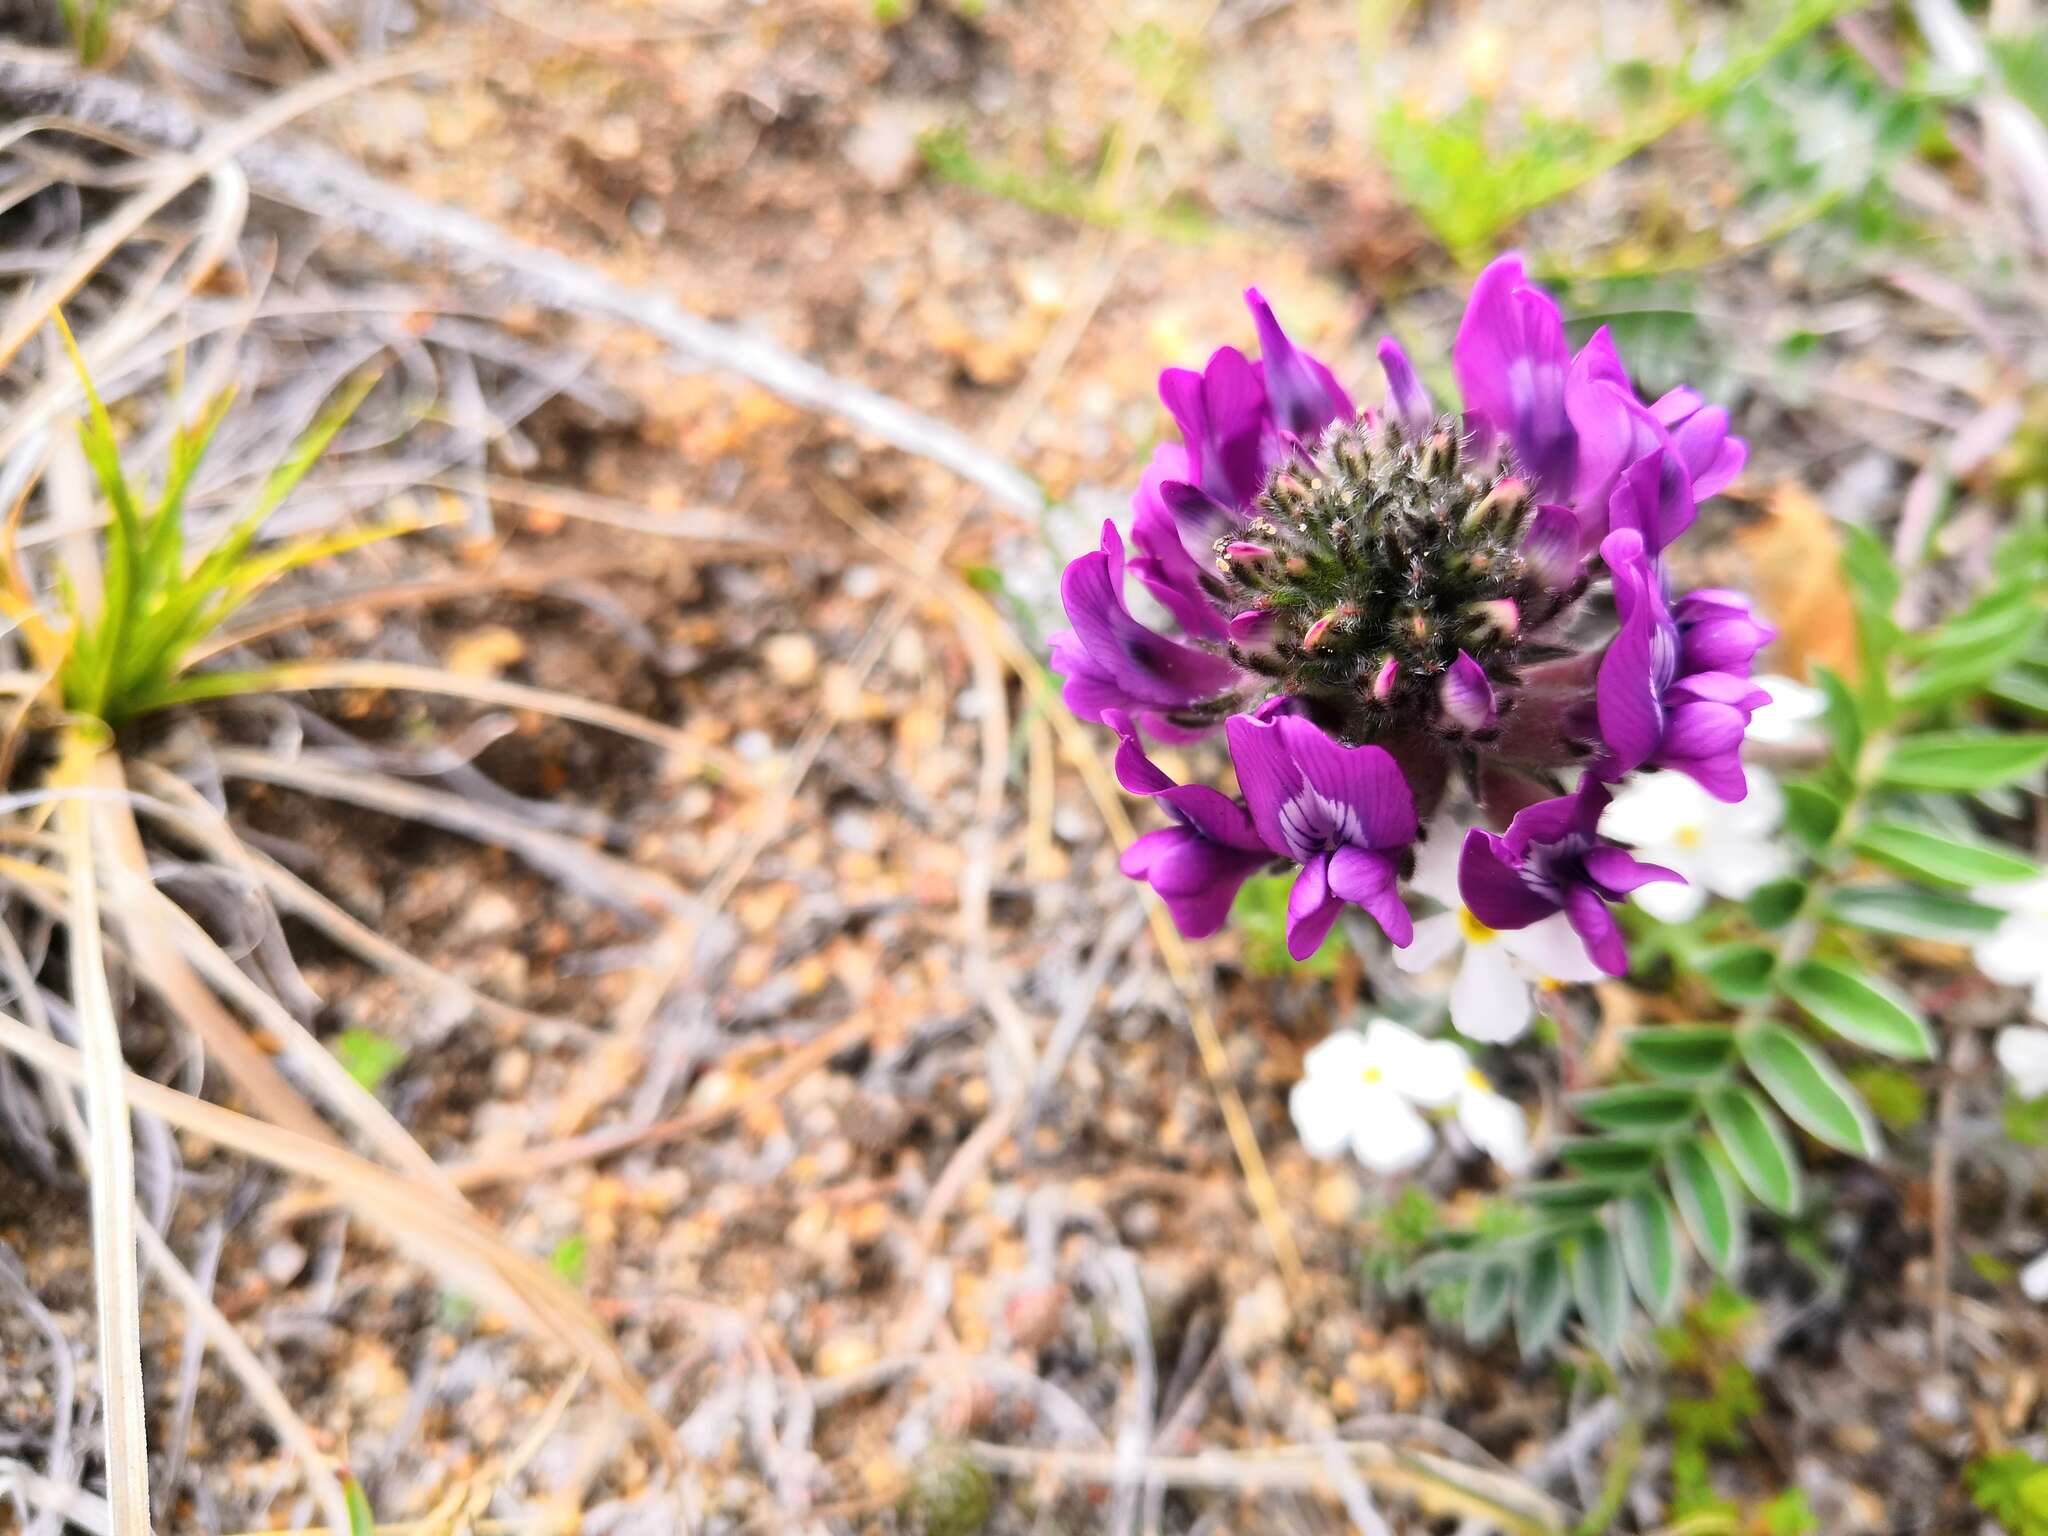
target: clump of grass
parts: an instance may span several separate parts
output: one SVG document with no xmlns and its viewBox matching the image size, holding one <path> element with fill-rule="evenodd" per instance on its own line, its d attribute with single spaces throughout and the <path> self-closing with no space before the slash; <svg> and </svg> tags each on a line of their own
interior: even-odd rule
<svg viewBox="0 0 2048 1536">
<path fill-rule="evenodd" d="M 42 613 L 25 571 L 11 558 L 0 572 L 0 609 L 15 621 L 39 667 L 52 681 L 67 712 L 116 728 L 179 703 L 248 687 L 248 678 L 195 675 L 188 670 L 193 653 L 269 583 L 293 570 L 408 529 L 400 524 L 308 537 L 263 549 L 256 542 L 268 519 L 304 478 L 376 384 L 377 373 L 365 371 L 344 386 L 219 538 L 195 557 L 188 545 L 188 497 L 201 464 L 234 399 L 233 389 L 222 390 L 191 420 L 174 425 L 163 480 L 152 498 L 141 493 L 124 467 L 113 422 L 84 365 L 69 327 L 57 316 L 58 329 L 87 396 L 88 411 L 80 427 L 80 443 L 111 513 L 98 601 L 89 601 L 69 568 L 57 573 L 63 623 L 54 623 Z"/>
</svg>

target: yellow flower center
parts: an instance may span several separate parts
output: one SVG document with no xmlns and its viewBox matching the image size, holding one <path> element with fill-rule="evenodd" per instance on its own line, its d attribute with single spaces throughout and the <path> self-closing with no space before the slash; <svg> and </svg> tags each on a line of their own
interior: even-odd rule
<svg viewBox="0 0 2048 1536">
<path fill-rule="evenodd" d="M 1378 1085 L 1384 1081 L 1384 1071 L 1379 1065 L 1371 1065 L 1364 1068 L 1362 1075 L 1363 1081 L 1368 1085 Z"/>
<path fill-rule="evenodd" d="M 1485 1092 L 1491 1092 L 1491 1085 L 1489 1079 L 1476 1068 L 1469 1068 L 1465 1074 L 1465 1082 L 1472 1088 Z"/>
<path fill-rule="evenodd" d="M 1469 908 L 1460 906 L 1459 923 L 1461 933 L 1467 944 L 1478 945 L 1492 942 L 1497 936 L 1497 931 L 1486 925 L 1477 918 Z"/>
<path fill-rule="evenodd" d="M 1674 834 L 1674 841 L 1678 847 L 1690 850 L 1698 849 L 1704 841 L 1702 829 L 1695 825 L 1681 825 Z"/>
</svg>

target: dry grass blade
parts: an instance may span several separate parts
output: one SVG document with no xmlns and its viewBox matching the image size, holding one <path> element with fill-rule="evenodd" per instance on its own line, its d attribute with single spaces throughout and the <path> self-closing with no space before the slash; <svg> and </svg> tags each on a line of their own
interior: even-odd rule
<svg viewBox="0 0 2048 1536">
<path fill-rule="evenodd" d="M 1476 1523 L 1476 1529 L 1505 1531 L 1515 1536 L 1565 1536 L 1565 1514 L 1553 1501 L 1518 1480 L 1466 1466 L 1436 1455 L 1372 1442 L 1333 1441 L 1314 1446 L 1284 1446 L 1234 1454 L 1212 1453 L 1181 1457 L 1147 1457 L 1140 1463 L 1146 1477 L 1166 1486 L 1230 1490 L 1242 1493 L 1288 1489 L 1336 1492 L 1325 1455 L 1338 1456 L 1368 1484 L 1409 1497 L 1432 1516 L 1458 1516 Z M 977 1462 L 997 1473 L 1110 1485 L 1119 1475 L 1118 1457 L 1112 1452 L 1041 1450 L 970 1441 L 967 1449 Z"/>
<path fill-rule="evenodd" d="M 369 1226 L 383 1233 L 446 1286 L 501 1311 L 581 1361 L 633 1415 L 668 1462 L 674 1463 L 679 1451 L 673 1432 L 651 1405 L 640 1382 L 581 1298 L 550 1267 L 514 1250 L 476 1217 L 439 1194 L 330 1144 L 304 1137 L 130 1074 L 123 1080 L 130 1105 L 225 1148 L 324 1186 Z M 80 1053 L 36 1032 L 11 1016 L 0 1013 L 0 1048 L 42 1070 L 77 1084 L 87 1071 Z"/>
<path fill-rule="evenodd" d="M 310 1431 L 259 1358 L 154 1230 L 142 1223 L 143 1252 L 154 1274 L 197 1322 L 209 1346 L 220 1355 L 286 1448 L 300 1461 L 310 1487 L 335 1536 L 350 1536 L 345 1492 Z"/>
<path fill-rule="evenodd" d="M 418 55 L 393 55 L 360 63 L 350 69 L 315 78 L 274 97 L 239 121 L 212 130 L 189 153 L 171 156 L 143 190 L 126 201 L 95 228 L 85 246 L 64 267 L 21 295 L 0 323 L 0 366 L 5 366 L 46 321 L 109 258 L 190 185 L 296 117 L 378 81 L 417 71 L 432 62 Z"/>
<path fill-rule="evenodd" d="M 238 749 L 217 751 L 213 761 L 224 776 L 274 784 L 445 829 L 506 850 L 597 900 L 638 913 L 684 914 L 696 911 L 690 896 L 669 880 L 557 834 L 515 822 L 466 799 L 358 771 Z"/>
<path fill-rule="evenodd" d="M 280 692 L 343 689 L 416 691 L 454 697 L 502 708 L 531 711 L 601 728 L 663 749 L 674 755 L 683 771 L 694 772 L 712 763 L 722 775 L 747 781 L 752 775 L 742 762 L 675 729 L 629 711 L 594 700 L 502 680 L 466 676 L 430 667 L 371 660 L 332 660 L 263 667 L 246 673 L 210 674 L 206 680 L 237 684 L 208 694 L 217 697 L 229 692 Z"/>
<path fill-rule="evenodd" d="M 133 1156 L 124 1057 L 101 944 L 99 898 L 90 803 L 79 797 L 67 797 L 57 810 L 67 869 L 72 997 L 83 1047 L 81 1076 L 86 1092 L 98 1350 L 103 1379 L 105 1436 L 112 1536 L 150 1536 L 150 1510 L 141 1353 Z M 92 748 L 74 740 L 59 773 L 75 782 L 90 777 Z"/>
<path fill-rule="evenodd" d="M 147 901 L 118 901 L 113 913 L 138 975 L 155 990 L 167 1008 L 188 1026 L 246 1100 L 272 1122 L 313 1138 L 333 1140 L 333 1135 L 242 1025 L 219 1004 L 178 955 L 161 922 L 153 920 Z M 101 831 L 110 855 L 110 869 L 142 872 L 147 861 L 126 794 L 120 761 L 107 756 L 97 767 L 98 786 L 112 791 Z"/>
<path fill-rule="evenodd" d="M 241 841 L 218 812 L 186 782 L 148 762 L 130 763 L 130 771 L 163 808 L 145 801 L 140 808 L 146 813 L 169 807 L 179 831 L 200 841 L 215 858 L 244 872 L 262 887 L 273 903 L 317 928 L 327 939 L 371 965 L 414 984 L 429 993 L 458 1002 L 476 1016 L 524 1028 L 560 1032 L 566 1022 L 505 1003 L 432 966 L 376 932 L 279 863 Z"/>
</svg>

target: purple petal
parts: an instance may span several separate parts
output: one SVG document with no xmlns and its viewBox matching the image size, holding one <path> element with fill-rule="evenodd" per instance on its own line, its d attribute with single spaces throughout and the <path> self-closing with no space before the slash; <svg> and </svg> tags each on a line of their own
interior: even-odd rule
<svg viewBox="0 0 2048 1536">
<path fill-rule="evenodd" d="M 1330 892 L 1328 881 L 1328 856 L 1318 856 L 1303 866 L 1290 892 L 1287 920 L 1287 946 L 1291 957 L 1298 961 L 1308 960 L 1319 950 L 1342 911 L 1343 901 Z"/>
<path fill-rule="evenodd" d="M 1346 806 L 1356 815 L 1364 847 L 1376 849 L 1402 848 L 1416 839 L 1418 827 L 1412 791 L 1391 754 L 1376 746 L 1346 747 L 1332 740 L 1304 716 L 1286 716 L 1276 722 L 1282 744 L 1308 782 L 1320 795 Z"/>
<path fill-rule="evenodd" d="M 1667 429 L 1685 465 L 1696 501 L 1707 500 L 1731 483 L 1747 460 L 1746 442 L 1729 434 L 1729 416 L 1724 408 L 1706 406 L 1697 392 L 1682 386 L 1667 393 L 1650 408 L 1655 419 Z"/>
<path fill-rule="evenodd" d="M 1498 721 L 1498 709 L 1493 688 L 1483 668 L 1463 649 L 1445 674 L 1439 687 L 1439 699 L 1444 715 L 1454 725 L 1467 732 L 1491 729 Z"/>
<path fill-rule="evenodd" d="M 1641 534 L 1649 554 L 1654 555 L 1668 547 L 1696 518 L 1696 500 L 1682 463 L 1673 449 L 1655 446 L 1625 469 L 1615 484 L 1608 503 L 1608 526 L 1610 530 L 1633 529 Z"/>
<path fill-rule="evenodd" d="M 1260 371 L 1235 348 L 1223 347 L 1213 354 L 1203 374 L 1203 396 L 1209 436 L 1205 448 L 1203 487 L 1216 499 L 1234 507 L 1244 507 L 1258 494 L 1278 446 L 1269 401 Z"/>
<path fill-rule="evenodd" d="M 1681 704 L 1670 711 L 1659 756 L 1667 760 L 1710 758 L 1739 750 L 1748 722 L 1748 713 L 1728 704 L 1701 701 Z"/>
<path fill-rule="evenodd" d="M 1258 288 L 1249 288 L 1244 296 L 1252 314 L 1259 339 L 1265 386 L 1275 418 L 1281 427 L 1311 441 L 1334 420 L 1355 417 L 1351 401 L 1324 364 L 1291 344 Z"/>
<path fill-rule="evenodd" d="M 1719 672 L 1748 677 L 1755 655 L 1777 637 L 1775 629 L 1757 618 L 1743 594 L 1716 589 L 1689 592 L 1674 605 L 1673 616 L 1680 636 L 1680 673 Z"/>
<path fill-rule="evenodd" d="M 1271 647 L 1279 634 L 1278 614 L 1270 610 L 1251 609 L 1234 616 L 1226 626 L 1227 639 L 1245 651 L 1262 651 Z"/>
<path fill-rule="evenodd" d="M 1655 883 L 1689 884 L 1684 877 L 1667 868 L 1637 859 L 1625 849 L 1613 844 L 1605 844 L 1588 850 L 1584 856 L 1585 869 L 1592 880 L 1609 899 L 1627 894 L 1644 885 Z"/>
<path fill-rule="evenodd" d="M 1413 940 L 1413 919 L 1397 893 L 1398 868 L 1390 857 L 1347 845 L 1331 855 L 1328 878 L 1332 893 L 1355 904 L 1375 919 L 1396 948 L 1405 948 Z"/>
<path fill-rule="evenodd" d="M 1564 909 L 1569 922 L 1586 947 L 1589 956 L 1600 969 L 1613 976 L 1625 976 L 1628 968 L 1626 949 L 1618 924 L 1599 894 L 1587 886 L 1574 886 L 1565 893 Z"/>
<path fill-rule="evenodd" d="M 1102 722 L 1116 732 L 1121 740 L 1113 763 L 1121 786 L 1129 794 L 1157 798 L 1177 819 L 1204 838 L 1228 848 L 1257 853 L 1262 863 L 1267 853 L 1244 807 L 1214 788 L 1203 785 L 1178 785 L 1146 755 L 1130 716 L 1120 710 L 1105 711 Z"/>
<path fill-rule="evenodd" d="M 1556 897 L 1534 889 L 1524 877 L 1519 864 L 1507 848 L 1503 839 L 1476 827 L 1468 832 L 1460 854 L 1458 873 L 1460 895 L 1466 907 L 1486 926 L 1502 930 L 1524 929 L 1559 910 Z"/>
<path fill-rule="evenodd" d="M 1584 799 L 1580 793 L 1541 800 L 1527 806 L 1516 814 L 1502 840 L 1504 848 L 1518 859 L 1534 846 L 1558 842 L 1580 829 L 1585 818 Z"/>
<path fill-rule="evenodd" d="M 1377 352 L 1387 383 L 1386 412 L 1412 437 L 1420 437 L 1428 432 L 1435 419 L 1434 402 L 1418 377 L 1405 351 L 1395 339 L 1389 337 L 1381 339 Z"/>
<path fill-rule="evenodd" d="M 1476 281 L 1453 348 L 1454 371 L 1467 409 L 1484 417 L 1511 440 L 1519 467 L 1547 500 L 1563 500 L 1571 491 L 1576 453 L 1573 429 L 1564 404 L 1569 355 L 1557 304 L 1526 281 L 1520 256 L 1510 252 L 1491 263 Z"/>
<path fill-rule="evenodd" d="M 1128 877 L 1147 881 L 1159 893 L 1180 932 L 1190 939 L 1208 938 L 1222 927 L 1245 879 L 1262 867 L 1265 857 L 1223 848 L 1182 827 L 1169 827 L 1143 835 L 1126 849 L 1119 866 Z"/>
<path fill-rule="evenodd" d="M 1281 809 L 1292 799 L 1302 784 L 1301 772 L 1281 739 L 1280 726 L 1291 715 L 1265 721 L 1241 715 L 1231 717 L 1225 724 L 1226 738 L 1239 785 L 1258 833 L 1268 848 L 1283 856 L 1291 856 L 1281 820 Z"/>
<path fill-rule="evenodd" d="M 1122 689 L 1127 702 L 1163 710 L 1183 709 L 1227 691 L 1242 678 L 1237 668 L 1227 660 L 1161 636 L 1139 623 L 1130 613 L 1122 596 L 1123 546 L 1113 524 L 1105 522 L 1102 551 L 1077 558 L 1066 567 L 1061 584 L 1063 602 L 1073 627 L 1072 643 L 1056 651 L 1056 658 L 1071 660 L 1079 649 L 1086 663 L 1069 676 Z M 1096 689 L 1083 687 L 1084 697 L 1093 700 Z M 1099 708 L 1084 718 L 1100 718 Z"/>
<path fill-rule="evenodd" d="M 1583 564 L 1580 523 L 1570 508 L 1555 504 L 1544 504 L 1536 510 L 1524 539 L 1522 550 L 1524 561 L 1532 575 L 1545 586 L 1554 590 L 1563 588 L 1576 578 Z"/>
<path fill-rule="evenodd" d="M 1658 600 L 1639 534 L 1623 530 L 1607 537 L 1600 550 L 1612 573 L 1619 625 L 1600 664 L 1596 684 L 1596 706 L 1601 734 L 1618 771 L 1626 772 L 1640 766 L 1654 754 L 1663 737 L 1664 721 L 1655 663 Z"/>
</svg>

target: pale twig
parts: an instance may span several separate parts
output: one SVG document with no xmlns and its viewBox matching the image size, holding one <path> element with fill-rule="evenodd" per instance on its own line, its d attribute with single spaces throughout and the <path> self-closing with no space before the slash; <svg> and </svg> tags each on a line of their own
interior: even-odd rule
<svg viewBox="0 0 2048 1536">
<path fill-rule="evenodd" d="M 150 1509 L 141 1354 L 134 1169 L 124 1057 L 103 955 L 91 805 L 83 799 L 68 796 L 58 807 L 59 830 L 64 842 L 70 928 L 70 982 L 81 1039 L 86 1097 L 98 1350 L 102 1382 L 111 1536 L 150 1536 Z M 94 776 L 94 749 L 74 740 L 63 773 L 81 782 Z"/>
</svg>

